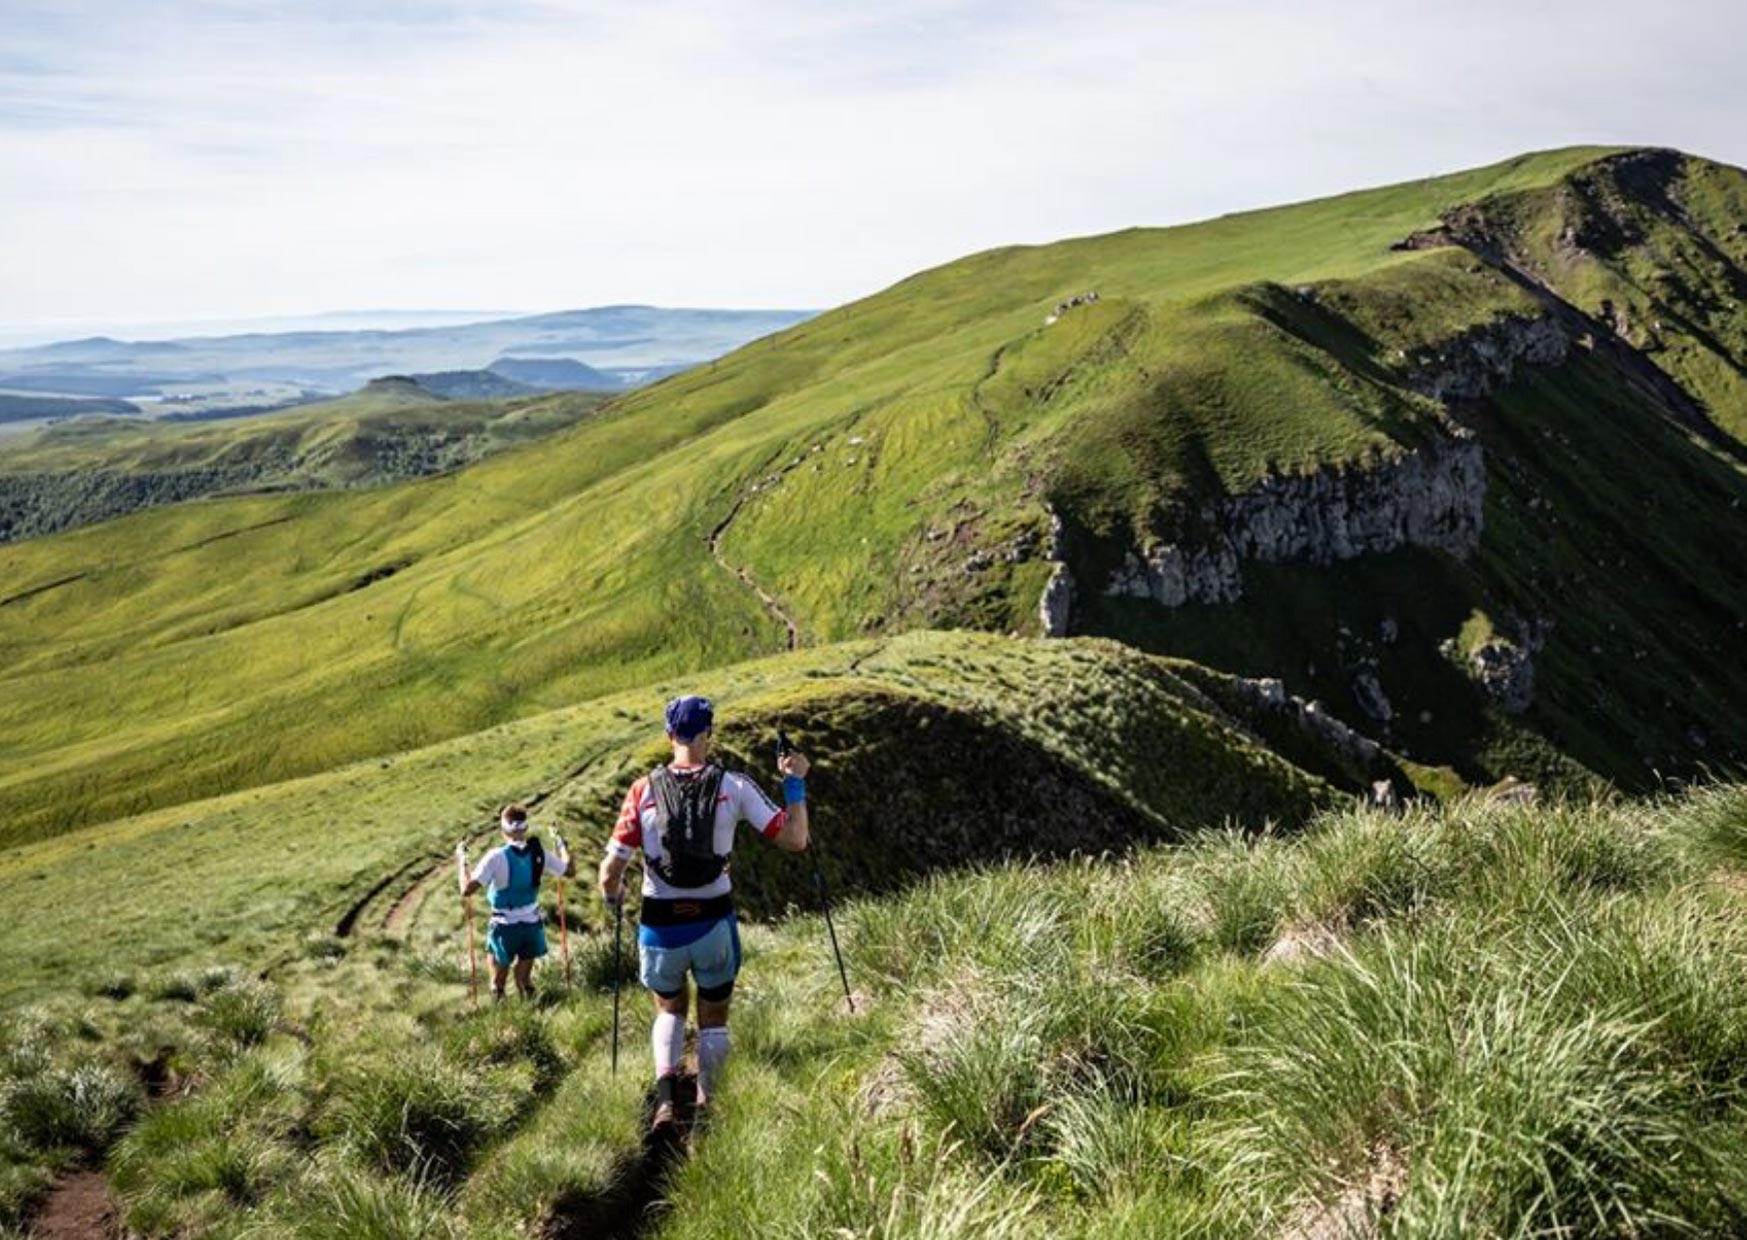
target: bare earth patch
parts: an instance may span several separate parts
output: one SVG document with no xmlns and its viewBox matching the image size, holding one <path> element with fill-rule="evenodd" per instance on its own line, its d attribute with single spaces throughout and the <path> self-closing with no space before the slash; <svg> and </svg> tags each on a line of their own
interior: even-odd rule
<svg viewBox="0 0 1747 1240">
<path fill-rule="evenodd" d="M 32 1240 L 110 1240 L 117 1235 L 116 1211 L 103 1176 L 93 1169 L 71 1172 L 57 1181 L 28 1233 Z"/>
<path fill-rule="evenodd" d="M 1408 1167 L 1399 1152 L 1380 1144 L 1372 1150 L 1362 1179 L 1347 1186 L 1333 1202 L 1309 1202 L 1295 1210 L 1281 1234 L 1280 1240 L 1366 1240 L 1379 1234 L 1381 1221 L 1395 1209 L 1407 1185 Z"/>
<path fill-rule="evenodd" d="M 1262 955 L 1264 964 L 1285 964 L 1300 963 L 1330 955 L 1339 947 L 1339 937 L 1333 929 L 1321 923 L 1288 926 Z"/>
</svg>

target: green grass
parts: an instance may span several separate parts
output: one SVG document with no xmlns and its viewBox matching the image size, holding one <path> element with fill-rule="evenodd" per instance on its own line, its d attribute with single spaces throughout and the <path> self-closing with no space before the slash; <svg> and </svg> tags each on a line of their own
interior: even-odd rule
<svg viewBox="0 0 1747 1240">
<path fill-rule="evenodd" d="M 551 434 L 586 417 L 606 400 L 602 394 L 579 393 L 501 401 L 445 401 L 411 387 L 373 387 L 359 393 L 274 415 L 192 424 L 116 419 L 80 420 L 0 440 L 0 507 L 8 539 L 32 537 L 119 517 L 144 508 L 212 496 L 375 486 L 455 470 L 495 452 Z"/>
<path fill-rule="evenodd" d="M 746 928 L 747 966 L 735 1003 L 735 1054 L 714 1123 L 668 1180 L 662 1236 L 870 1234 L 888 1237 L 1276 1235 L 1340 1215 L 1395 1235 L 1729 1235 L 1747 1216 L 1747 975 L 1740 908 L 1747 798 L 1734 787 L 1656 801 L 1517 807 L 1470 799 L 1397 817 L 1337 809 L 1297 836 L 1216 832 L 1126 856 L 937 873 L 896 894 L 841 900 L 837 920 L 861 1014 L 845 1013 L 822 924 L 814 917 Z M 548 962 L 538 1003 L 469 1013 L 459 975 L 426 970 L 416 945 L 428 931 L 454 947 L 454 925 L 433 909 L 407 942 L 371 933 L 344 956 L 291 959 L 274 970 L 275 1029 L 259 1042 L 214 1035 L 195 1005 L 141 988 L 119 999 L 58 998 L 6 1031 L 5 1079 L 59 1078 L 78 1056 L 112 1074 L 168 1038 L 195 1086 L 155 1102 L 106 1155 L 130 1227 L 143 1236 L 512 1235 L 614 1226 L 646 1193 L 640 1154 L 647 1001 L 629 997 L 620 1075 L 607 1070 L 611 996 L 596 985 L 566 991 Z M 35 1143 L 18 1149 L 17 1176 L 54 1155 Z"/>
<path fill-rule="evenodd" d="M 1348 307 L 1376 299 L 1378 333 L 1398 304 L 1425 303 L 1411 342 L 1428 341 L 1511 307 L 1510 294 L 1435 257 L 1390 252 L 1390 243 L 1478 196 L 1553 186 L 1608 152 L 1582 149 L 1531 156 L 1475 172 L 1197 224 L 988 252 L 929 272 L 614 403 L 570 430 L 443 478 L 365 493 L 236 499 L 153 512 L 0 551 L 8 601 L 0 610 L 0 806 L 9 836 L 93 822 L 393 753 L 550 708 L 780 648 L 786 630 L 741 581 L 711 560 L 705 537 L 731 514 L 719 551 L 778 600 L 810 642 L 935 622 L 1032 632 L 1043 566 L 1006 557 L 1011 544 L 1042 531 L 1046 497 L 1113 539 L 1176 490 L 1240 489 L 1271 464 L 1286 469 L 1391 452 L 1428 434 L 1428 414 L 1340 317 L 1306 308 L 1290 289 L 1329 285 Z M 1093 287 L 1104 297 L 1045 330 L 1043 314 L 1065 295 Z M 992 562 L 982 574 L 964 568 L 979 550 Z"/>
<path fill-rule="evenodd" d="M 1733 787 L 1647 802 L 1593 800 L 1605 775 L 1628 787 L 1738 757 L 1746 692 L 1730 659 L 1747 592 L 1724 537 L 1747 490 L 1730 442 L 1692 437 L 1607 348 L 1587 349 L 1467 410 L 1490 460 L 1485 535 L 1469 562 L 1415 549 L 1328 566 L 1248 565 L 1242 605 L 1169 611 L 1099 593 L 1099 570 L 1167 506 L 1245 489 L 1262 471 L 1373 465 L 1435 434 L 1442 414 L 1402 386 L 1411 369 L 1467 332 L 1525 312 L 1523 293 L 1454 251 L 1392 252 L 1388 244 L 1477 198 L 1551 281 L 1568 212 L 1634 211 L 1642 241 L 1586 243 L 1593 260 L 1691 306 L 1732 278 L 1716 256 L 1738 175 L 1692 162 L 1677 189 L 1698 223 L 1684 233 L 1590 149 L 1250 216 L 972 256 L 620 401 L 546 440 L 410 486 L 187 504 L 0 551 L 0 880 L 35 910 L 0 945 L 0 1228 L 21 1225 L 57 1170 L 102 1158 L 133 1232 L 146 1237 L 521 1235 L 608 1228 L 654 1191 L 640 1148 L 645 1001 L 631 998 L 621 1076 L 607 1070 L 613 930 L 583 874 L 562 895 L 580 984 L 545 966 L 535 1005 L 470 1014 L 448 853 L 518 799 L 592 863 L 627 782 L 661 756 L 660 703 L 684 689 L 716 698 L 726 756 L 764 778 L 778 727 L 814 753 L 813 822 L 861 1012 L 848 1018 L 819 921 L 814 888 L 806 861 L 751 847 L 736 855 L 749 967 L 735 1002 L 735 1062 L 713 1129 L 668 1181 L 665 1236 L 1303 1236 L 1349 1224 L 1376 1235 L 1731 1235 L 1747 1226 L 1747 976 L 1740 913 L 1747 812 Z M 1279 676 L 1345 718 L 1357 667 L 1374 668 L 1398 708 L 1383 737 L 1440 800 L 1385 818 L 1343 808 L 1351 764 L 1245 708 L 1226 672 Z M 1055 642 L 917 626 L 1033 632 L 1047 502 L 1066 514 L 1085 627 L 1110 637 Z M 1460 652 L 1487 632 L 1538 644 L 1534 707 L 1506 718 L 1464 677 Z M 1716 411 L 1733 337 L 1707 308 L 1710 338 L 1651 354 Z M 1535 779 L 1543 804 L 1509 807 L 1463 794 L 1508 773 Z M 1103 296 L 1045 329 L 1042 313 L 1088 286 Z M 742 570 L 797 624 L 803 648 L 782 654 L 788 631 Z"/>
<path fill-rule="evenodd" d="M 128 819 L 87 833 L 53 837 L 0 852 L 0 879 L 40 906 L 100 910 L 103 935 L 65 935 L 55 919 L 29 919 L 0 945 L 0 993 L 12 999 L 78 985 L 122 992 L 121 1002 L 185 1003 L 238 1042 L 272 1029 L 267 1000 L 214 965 L 344 961 L 349 941 L 332 933 L 356 906 L 354 936 L 376 934 L 394 902 L 450 853 L 459 838 L 483 838 L 499 805 L 545 793 L 537 820 L 564 827 L 580 857 L 597 853 L 630 780 L 658 757 L 661 703 L 687 686 L 717 700 L 727 754 L 767 781 L 777 725 L 820 755 L 814 780 L 828 873 L 846 888 L 884 889 L 926 869 L 978 859 L 1125 848 L 1221 821 L 1298 823 L 1335 795 L 1318 770 L 1286 763 L 1250 739 L 1241 720 L 1164 662 L 1103 642 L 1018 641 L 967 634 L 916 634 L 885 641 L 810 650 L 620 694 L 395 758 Z M 812 900 L 809 874 L 791 861 L 754 849 L 736 867 L 737 880 L 757 910 Z M 445 883 L 418 907 L 416 921 L 454 929 L 456 910 Z M 1015 777 L 991 789 L 964 781 L 962 771 L 991 760 L 1011 767 Z M 598 913 L 572 883 L 572 929 L 583 933 Z M 202 891 L 202 915 L 187 916 L 185 891 Z"/>
</svg>

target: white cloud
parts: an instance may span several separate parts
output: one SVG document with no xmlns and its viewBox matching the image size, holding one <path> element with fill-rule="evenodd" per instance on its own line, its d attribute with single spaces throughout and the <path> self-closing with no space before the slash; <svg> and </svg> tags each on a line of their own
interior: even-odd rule
<svg viewBox="0 0 1747 1240">
<path fill-rule="evenodd" d="M 989 245 L 1184 219 L 1465 166 L 1532 148 L 1582 141 L 1659 141 L 1742 162 L 1747 146 L 1736 125 L 1747 91 L 1729 58 L 1747 30 L 1738 5 L 1664 4 L 1651 23 L 1621 4 L 1423 4 L 1258 0 L 1011 4 L 896 0 L 876 9 L 801 0 L 713 0 L 281 3 L 7 0 L 0 25 L 0 320 L 177 318 L 387 305 L 554 307 L 636 299 L 674 304 L 825 305 L 874 289 L 921 266 Z"/>
</svg>

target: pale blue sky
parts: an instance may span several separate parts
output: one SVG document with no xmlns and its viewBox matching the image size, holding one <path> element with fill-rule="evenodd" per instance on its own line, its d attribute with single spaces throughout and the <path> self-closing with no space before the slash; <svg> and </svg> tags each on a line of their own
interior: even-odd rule
<svg viewBox="0 0 1747 1240">
<path fill-rule="evenodd" d="M 0 324 L 149 322 L 393 306 L 546 309 L 624 301 L 701 305 L 826 306 L 872 291 L 919 268 L 993 245 L 1191 219 L 1489 162 L 1528 149 L 1591 141 L 1658 143 L 1747 164 L 1746 6 L 1735 0 L 1674 0 L 1666 4 L 1260 0 L 890 1 L 874 6 L 780 0 L 490 0 L 0 0 Z"/>
</svg>

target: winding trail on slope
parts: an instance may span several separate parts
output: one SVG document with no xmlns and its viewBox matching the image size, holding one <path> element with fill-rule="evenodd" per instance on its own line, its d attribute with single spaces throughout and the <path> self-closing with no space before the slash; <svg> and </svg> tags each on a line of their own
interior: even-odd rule
<svg viewBox="0 0 1747 1240">
<path fill-rule="evenodd" d="M 725 558 L 720 549 L 720 541 L 748 498 L 744 493 L 735 501 L 728 513 L 710 532 L 707 541 L 711 556 L 722 568 L 735 576 L 757 596 L 770 614 L 785 626 L 787 633 L 787 650 L 796 650 L 800 643 L 800 631 L 798 626 L 773 596 L 761 587 L 748 571 L 733 565 Z"/>
</svg>

